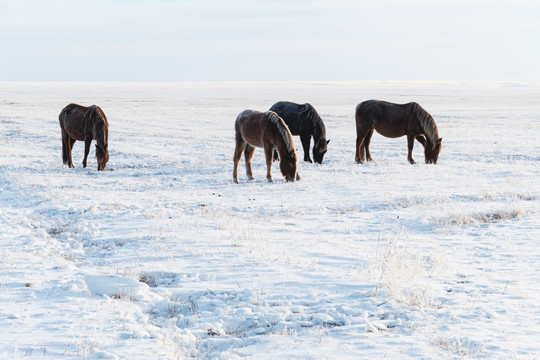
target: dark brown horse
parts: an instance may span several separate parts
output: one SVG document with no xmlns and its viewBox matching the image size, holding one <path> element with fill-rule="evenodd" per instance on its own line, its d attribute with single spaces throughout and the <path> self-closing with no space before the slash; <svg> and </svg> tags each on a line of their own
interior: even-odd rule
<svg viewBox="0 0 540 360">
<path fill-rule="evenodd" d="M 327 145 L 330 141 L 326 139 L 326 132 L 324 123 L 313 106 L 308 103 L 303 104 L 299 104 L 287 101 L 279 101 L 270 108 L 270 111 L 273 111 L 284 120 L 293 135 L 299 135 L 304 151 L 304 161 L 312 163 L 309 153 L 311 138 L 313 136 L 314 143 L 313 150 L 313 160 L 317 163 L 321 164 L 324 156 L 327 151 Z"/>
<path fill-rule="evenodd" d="M 271 170 L 273 159 L 273 150 L 277 148 L 280 158 L 280 169 L 286 181 L 300 180 L 297 170 L 297 155 L 293 139 L 289 129 L 283 120 L 275 113 L 270 111 L 262 112 L 251 110 L 245 110 L 238 115 L 235 122 L 236 142 L 236 146 L 233 160 L 234 164 L 233 177 L 235 183 L 238 183 L 238 164 L 241 158 L 243 151 L 245 157 L 246 173 L 249 180 L 254 180 L 251 163 L 255 147 L 262 147 L 265 153 L 267 168 L 267 177 L 268 181 L 272 182 Z"/>
<path fill-rule="evenodd" d="M 408 145 L 408 160 L 411 164 L 415 163 L 412 156 L 412 152 L 415 139 L 424 146 L 425 160 L 426 163 L 437 163 L 438 157 L 442 149 L 442 138 L 439 138 L 438 130 L 435 122 L 431 115 L 415 102 L 404 104 L 396 104 L 383 101 L 373 100 L 368 100 L 357 105 L 355 114 L 356 120 L 356 130 L 357 134 L 356 143 L 356 154 L 355 159 L 357 163 L 363 163 L 364 159 L 364 150 L 367 161 L 372 161 L 369 149 L 370 141 L 374 130 L 386 137 L 395 138 L 407 135 Z"/>
<path fill-rule="evenodd" d="M 104 170 L 109 159 L 108 146 L 108 123 L 105 115 L 99 107 L 95 105 L 88 107 L 75 104 L 69 104 L 60 112 L 59 119 L 62 136 L 62 153 L 63 163 L 72 168 L 74 167 L 71 154 L 73 146 L 76 140 L 85 141 L 85 147 L 83 163 L 83 167 L 87 167 L 87 158 L 89 153 L 91 141 L 96 140 L 96 146 L 97 170 Z"/>
</svg>

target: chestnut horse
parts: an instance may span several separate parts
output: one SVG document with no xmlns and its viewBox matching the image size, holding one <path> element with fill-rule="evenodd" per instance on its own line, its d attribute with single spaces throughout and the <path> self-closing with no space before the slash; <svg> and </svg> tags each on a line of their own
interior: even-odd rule
<svg viewBox="0 0 540 360">
<path fill-rule="evenodd" d="M 368 100 L 357 105 L 355 114 L 356 120 L 356 130 L 357 134 L 356 143 L 356 154 L 355 159 L 357 163 L 363 163 L 364 159 L 364 150 L 367 161 L 372 161 L 369 149 L 370 141 L 374 130 L 386 137 L 395 138 L 407 135 L 408 145 L 408 160 L 411 164 L 415 163 L 412 156 L 412 152 L 415 139 L 424 146 L 425 163 L 437 163 L 438 157 L 442 149 L 442 138 L 439 138 L 437 126 L 431 115 L 419 105 L 414 102 L 403 104 L 396 104 L 388 102 L 376 100 Z"/>
<path fill-rule="evenodd" d="M 327 145 L 330 141 L 326 139 L 326 133 L 325 126 L 321 118 L 313 106 L 308 103 L 303 104 L 299 104 L 287 101 L 279 101 L 270 108 L 270 111 L 273 111 L 284 120 L 293 135 L 299 135 L 301 140 L 304 152 L 304 161 L 312 163 L 309 153 L 311 138 L 313 136 L 314 143 L 313 150 L 313 160 L 320 165 L 327 150 Z"/>
<path fill-rule="evenodd" d="M 85 146 L 83 163 L 83 167 L 87 167 L 87 160 L 92 140 L 96 140 L 96 146 L 97 170 L 104 170 L 109 159 L 108 146 L 108 123 L 105 115 L 101 109 L 95 105 L 89 107 L 85 107 L 77 104 L 69 104 L 63 109 L 59 115 L 59 119 L 62 136 L 62 153 L 63 163 L 72 168 L 74 167 L 71 154 L 73 146 L 76 140 L 85 141 Z"/>
<path fill-rule="evenodd" d="M 233 159 L 234 163 L 233 178 L 235 183 L 238 183 L 238 164 L 244 151 L 246 171 L 249 180 L 254 180 L 251 163 L 255 147 L 262 147 L 265 153 L 267 168 L 267 178 L 270 183 L 272 180 L 271 170 L 273 159 L 273 150 L 277 148 L 280 158 L 280 169 L 286 181 L 300 180 L 297 170 L 297 155 L 293 139 L 290 130 L 282 119 L 275 113 L 270 111 L 264 112 L 249 110 L 244 110 L 237 117 L 235 122 L 236 142 L 234 157 Z"/>
</svg>

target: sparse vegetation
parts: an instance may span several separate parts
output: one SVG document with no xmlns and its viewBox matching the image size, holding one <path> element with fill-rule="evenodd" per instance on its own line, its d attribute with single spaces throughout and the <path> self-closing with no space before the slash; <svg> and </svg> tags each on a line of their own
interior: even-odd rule
<svg viewBox="0 0 540 360">
<path fill-rule="evenodd" d="M 448 227 L 449 226 L 455 227 L 479 224 L 483 224 L 496 223 L 516 219 L 523 215 L 525 213 L 520 209 L 516 209 L 512 210 L 502 210 L 478 212 L 469 213 L 453 214 L 443 217 L 433 219 L 434 223 L 442 227 L 444 226 Z"/>
</svg>

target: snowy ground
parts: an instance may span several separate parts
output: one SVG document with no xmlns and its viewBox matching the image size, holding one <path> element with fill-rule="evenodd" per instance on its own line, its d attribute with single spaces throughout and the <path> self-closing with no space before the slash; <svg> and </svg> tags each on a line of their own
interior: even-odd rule
<svg viewBox="0 0 540 360">
<path fill-rule="evenodd" d="M 0 83 L 0 358 L 125 359 L 341 359 L 454 358 L 539 359 L 540 340 L 540 84 L 387 82 L 345 83 Z M 243 160 L 238 186 L 231 181 L 235 115 L 245 109 L 267 110 L 277 100 L 313 103 L 325 122 L 330 143 L 323 165 L 299 163 L 300 182 L 285 183 L 274 164 L 274 183 L 266 183 L 263 151 L 256 150 L 254 160 L 255 181 L 247 182 Z M 415 144 L 416 165 L 407 164 L 405 138 L 389 139 L 374 134 L 371 147 L 374 164 L 354 164 L 354 108 L 359 102 L 373 98 L 402 103 L 416 101 L 434 116 L 445 144 L 437 165 L 424 165 L 421 145 Z M 70 102 L 101 105 L 110 122 L 108 171 L 97 173 L 93 145 L 86 170 L 82 168 L 83 143 L 75 143 L 73 170 L 62 165 L 58 113 Z"/>
</svg>

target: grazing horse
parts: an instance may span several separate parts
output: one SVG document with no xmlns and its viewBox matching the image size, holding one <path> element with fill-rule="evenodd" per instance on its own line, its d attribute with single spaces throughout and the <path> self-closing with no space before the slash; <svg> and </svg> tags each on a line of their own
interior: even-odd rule
<svg viewBox="0 0 540 360">
<path fill-rule="evenodd" d="M 414 102 L 403 104 L 396 104 L 388 102 L 375 100 L 368 100 L 357 105 L 355 114 L 356 120 L 356 130 L 357 134 L 356 143 L 356 154 L 355 159 L 357 163 L 363 163 L 364 159 L 364 149 L 367 161 L 372 161 L 369 149 L 370 141 L 374 130 L 386 137 L 395 138 L 407 135 L 408 143 L 408 160 L 411 164 L 415 163 L 412 156 L 412 152 L 415 139 L 424 146 L 425 160 L 426 163 L 437 163 L 438 157 L 442 149 L 442 138 L 439 138 L 438 130 L 435 122 L 431 115 L 419 105 Z"/>
<path fill-rule="evenodd" d="M 83 167 L 87 167 L 87 158 L 89 153 L 91 141 L 96 140 L 96 146 L 97 170 L 104 170 L 109 159 L 108 146 L 108 123 L 105 115 L 101 109 L 95 105 L 89 107 L 85 107 L 77 104 L 69 104 L 63 109 L 59 115 L 59 119 L 62 136 L 62 153 L 63 163 L 72 168 L 74 167 L 71 154 L 73 146 L 76 140 L 85 141 L 85 147 L 83 163 Z"/>
<path fill-rule="evenodd" d="M 326 139 L 326 133 L 324 123 L 312 105 L 308 104 L 298 104 L 286 101 L 281 101 L 274 104 L 270 109 L 283 119 L 289 128 L 292 135 L 299 135 L 301 140 L 304 152 L 304 161 L 312 163 L 309 152 L 311 137 L 312 135 L 314 140 L 313 153 L 313 160 L 317 163 L 321 164 L 324 156 L 327 150 L 327 145 L 330 141 Z"/>
<path fill-rule="evenodd" d="M 280 169 L 286 181 L 300 180 L 297 170 L 297 155 L 293 139 L 288 127 L 285 123 L 278 115 L 271 111 L 263 112 L 251 110 L 243 110 L 235 120 L 236 146 L 233 160 L 234 164 L 233 177 L 235 183 L 238 183 L 238 164 L 244 151 L 246 172 L 249 181 L 254 179 L 251 166 L 251 162 L 255 147 L 262 147 L 265 153 L 267 168 L 267 178 L 270 183 L 272 181 L 271 170 L 273 159 L 273 150 L 277 149 L 281 158 L 280 163 Z"/>
</svg>

